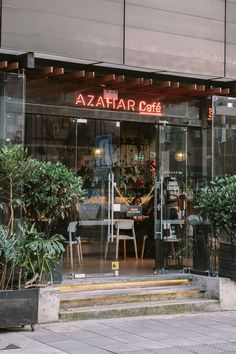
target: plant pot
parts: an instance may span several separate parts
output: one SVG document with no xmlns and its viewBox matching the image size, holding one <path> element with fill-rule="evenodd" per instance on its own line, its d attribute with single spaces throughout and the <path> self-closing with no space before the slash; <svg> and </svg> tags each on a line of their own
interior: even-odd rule
<svg viewBox="0 0 236 354">
<path fill-rule="evenodd" d="M 38 323 L 38 310 L 39 292 L 39 288 L 31 288 L 33 289 L 16 290 L 12 290 L 0 291 L 0 328 L 14 327 L 19 326 L 31 325 L 32 331 L 34 324 Z"/>
<path fill-rule="evenodd" d="M 235 280 L 236 280 L 236 245 L 232 244 L 222 243 L 220 243 L 219 262 L 219 276 L 229 278 Z"/>
<path fill-rule="evenodd" d="M 210 257 L 208 249 L 208 236 L 211 231 L 211 226 L 206 224 L 202 224 L 198 225 L 193 225 L 193 267 L 194 271 L 198 272 L 198 271 L 202 273 L 202 272 L 209 271 L 210 267 Z"/>
</svg>

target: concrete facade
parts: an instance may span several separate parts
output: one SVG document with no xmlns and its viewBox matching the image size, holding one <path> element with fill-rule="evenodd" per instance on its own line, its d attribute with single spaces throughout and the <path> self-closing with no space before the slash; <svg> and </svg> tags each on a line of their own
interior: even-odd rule
<svg viewBox="0 0 236 354">
<path fill-rule="evenodd" d="M 60 296 L 59 291 L 55 288 L 49 287 L 45 287 L 47 288 L 40 288 L 39 291 L 38 315 L 38 323 L 44 323 L 53 322 L 58 320 L 60 304 Z"/>
<path fill-rule="evenodd" d="M 190 75 L 207 75 L 213 77 L 223 77 L 236 78 L 236 0 L 200 0 L 196 2 L 187 0 L 125 0 L 70 0 L 66 2 L 62 0 L 41 1 L 31 0 L 2 0 L 2 48 L 25 52 L 30 51 L 52 54 L 96 62 L 122 64 L 144 68 L 150 68 L 156 71 L 167 71 L 171 73 L 184 73 Z"/>
<path fill-rule="evenodd" d="M 235 298 L 236 290 L 236 281 L 227 278 L 219 277 L 212 277 L 208 276 L 194 275 L 193 278 L 193 283 L 199 286 L 204 286 L 206 289 L 206 296 L 210 298 L 220 299 L 219 300 L 221 310 L 226 311 L 235 311 L 236 309 L 236 296 Z"/>
</svg>

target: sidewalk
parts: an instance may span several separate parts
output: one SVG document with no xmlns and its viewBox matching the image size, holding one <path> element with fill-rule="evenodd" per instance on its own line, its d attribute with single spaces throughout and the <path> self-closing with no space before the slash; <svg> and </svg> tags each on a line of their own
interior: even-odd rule
<svg viewBox="0 0 236 354">
<path fill-rule="evenodd" d="M 53 353 L 106 354 L 110 353 L 141 354 L 151 353 L 166 354 L 182 354 L 193 353 L 197 354 L 228 353 L 236 353 L 236 312 L 217 312 L 213 313 L 187 314 L 161 316 L 135 317 L 100 320 L 91 320 L 83 321 L 63 322 L 37 326 L 35 328 L 35 332 L 31 332 L 30 327 L 14 330 L 0 330 L 0 350 L 2 354 L 8 353 L 15 354 L 20 353 L 24 354 Z"/>
</svg>

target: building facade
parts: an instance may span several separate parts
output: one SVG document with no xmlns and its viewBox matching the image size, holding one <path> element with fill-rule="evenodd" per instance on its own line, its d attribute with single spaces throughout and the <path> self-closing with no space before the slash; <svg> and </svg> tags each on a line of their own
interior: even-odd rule
<svg viewBox="0 0 236 354">
<path fill-rule="evenodd" d="M 81 238 L 84 262 L 75 258 L 73 266 L 78 273 L 93 274 L 106 274 L 111 272 L 111 261 L 120 258 L 122 274 L 152 273 L 152 267 L 181 269 L 186 268 L 197 268 L 204 271 L 217 271 L 217 258 L 215 250 L 211 253 L 213 242 L 209 228 L 192 225 L 190 216 L 195 215 L 194 204 L 197 193 L 214 175 L 235 174 L 235 105 L 236 55 L 236 0 L 201 0 L 197 2 L 186 0 L 96 0 L 43 1 L 27 0 L 1 0 L 1 42 L 0 77 L 1 97 L 0 137 L 2 144 L 23 142 L 32 156 L 45 161 L 62 162 L 83 177 L 86 197 L 79 213 L 79 233 Z M 136 262 L 133 242 L 127 242 L 127 260 L 123 261 L 125 250 L 120 248 L 120 254 L 116 254 L 117 229 L 112 227 L 116 221 L 129 218 L 134 219 L 139 258 Z M 132 199 L 138 195 L 141 199 L 141 206 L 131 207 Z M 148 215 L 149 202 L 153 199 L 155 207 L 152 216 Z M 65 272 L 70 272 L 69 261 L 65 259 Z"/>
</svg>

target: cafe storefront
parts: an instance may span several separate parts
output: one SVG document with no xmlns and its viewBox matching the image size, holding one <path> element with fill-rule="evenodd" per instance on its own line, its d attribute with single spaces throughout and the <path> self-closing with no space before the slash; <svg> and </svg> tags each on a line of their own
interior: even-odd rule
<svg viewBox="0 0 236 354">
<path fill-rule="evenodd" d="M 203 238 L 201 242 L 196 244 L 196 232 L 210 234 L 211 229 L 197 227 L 191 223 L 191 216 L 195 215 L 195 198 L 199 189 L 206 185 L 212 176 L 213 164 L 212 153 L 216 153 L 214 140 L 219 134 L 229 136 L 234 140 L 234 124 L 226 125 L 227 133 L 222 133 L 224 126 L 220 123 L 220 128 L 211 124 L 215 113 L 212 104 L 212 98 L 215 94 L 229 95 L 229 90 L 225 88 L 208 86 L 202 83 L 179 82 L 178 78 L 163 78 L 140 77 L 140 73 L 111 73 L 105 70 L 96 72 L 86 68 L 65 71 L 58 67 L 47 67 L 29 71 L 23 76 L 22 93 L 21 108 L 20 116 L 25 118 L 24 123 L 17 131 L 30 154 L 40 160 L 64 163 L 83 178 L 86 193 L 84 203 L 80 205 L 77 219 L 67 221 L 65 236 L 68 237 L 67 227 L 71 221 L 78 222 L 76 235 L 72 235 L 73 260 L 69 252 L 65 252 L 64 261 L 64 274 L 68 275 L 72 273 L 78 276 L 98 276 L 113 275 L 112 265 L 114 261 L 119 261 L 119 275 L 146 275 L 161 271 L 188 271 L 195 268 L 205 271 L 216 270 L 215 252 L 211 252 L 211 244 Z M 134 232 L 117 227 L 119 221 L 134 225 Z M 7 135 L 2 137 L 3 141 L 7 139 L 15 140 Z M 135 197 L 139 197 L 139 204 L 133 202 Z M 121 238 L 119 234 L 131 236 Z M 212 129 L 218 129 L 214 136 Z M 150 215 L 151 202 L 153 207 Z"/>
</svg>

